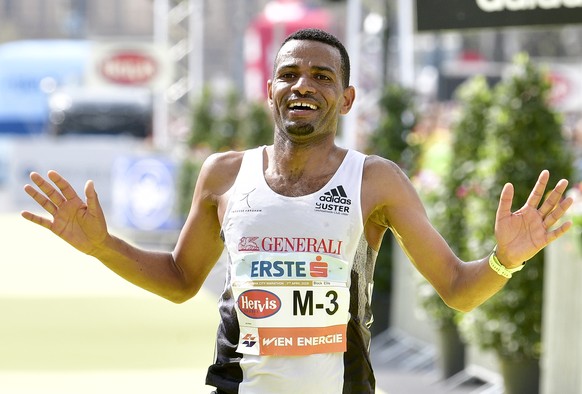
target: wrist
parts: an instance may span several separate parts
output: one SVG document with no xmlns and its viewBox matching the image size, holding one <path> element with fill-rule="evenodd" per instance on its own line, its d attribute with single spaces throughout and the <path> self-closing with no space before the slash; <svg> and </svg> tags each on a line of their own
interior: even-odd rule
<svg viewBox="0 0 582 394">
<path fill-rule="evenodd" d="M 525 266 L 525 262 L 517 266 L 512 267 L 508 267 L 502 263 L 498 257 L 497 250 L 497 245 L 495 247 L 490 255 L 488 260 L 490 268 L 494 271 L 499 275 L 509 279 L 516 272 L 520 271 Z"/>
<path fill-rule="evenodd" d="M 503 253 L 503 251 L 500 251 L 497 244 L 494 247 L 492 252 L 500 263 L 507 269 L 512 272 L 515 272 L 520 270 L 523 268 L 527 261 L 520 261 L 517 265 L 514 261 L 516 260 L 510 257 L 507 253 Z"/>
<path fill-rule="evenodd" d="M 100 260 L 106 259 L 112 252 L 115 248 L 115 244 L 117 243 L 117 239 L 113 236 L 107 233 L 104 238 L 104 239 L 97 243 L 94 243 L 91 248 L 86 254 L 90 255 Z"/>
</svg>

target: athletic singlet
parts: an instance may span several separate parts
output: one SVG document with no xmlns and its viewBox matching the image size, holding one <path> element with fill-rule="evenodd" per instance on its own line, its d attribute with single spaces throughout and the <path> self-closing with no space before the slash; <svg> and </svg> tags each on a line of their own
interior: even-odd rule
<svg viewBox="0 0 582 394">
<path fill-rule="evenodd" d="M 225 288 L 219 302 L 221 321 L 218 328 L 215 361 L 209 368 L 206 383 L 226 393 L 255 394 L 305 394 L 374 393 L 375 381 L 369 358 L 372 280 L 376 254 L 365 241 L 360 199 L 363 167 L 365 155 L 350 149 L 338 170 L 325 186 L 315 193 L 298 197 L 283 196 L 272 191 L 265 181 L 263 170 L 263 147 L 245 152 L 239 173 L 232 188 L 222 228 L 228 260 Z"/>
</svg>

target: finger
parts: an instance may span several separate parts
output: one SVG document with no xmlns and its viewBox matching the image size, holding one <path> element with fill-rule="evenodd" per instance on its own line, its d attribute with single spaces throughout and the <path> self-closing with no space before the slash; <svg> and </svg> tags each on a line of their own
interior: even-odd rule
<svg viewBox="0 0 582 394">
<path fill-rule="evenodd" d="M 46 196 L 56 207 L 60 206 L 66 199 L 57 191 L 53 185 L 48 182 L 39 174 L 35 172 L 30 173 L 30 178 Z M 35 199 L 37 202 L 39 201 Z"/>
<path fill-rule="evenodd" d="M 52 221 L 48 219 L 38 215 L 32 213 L 28 211 L 22 211 L 21 214 L 22 217 L 32 222 L 48 229 L 50 229 L 52 225 Z"/>
<path fill-rule="evenodd" d="M 543 197 L 549 178 L 549 171 L 543 170 L 540 174 L 537 181 L 528 198 L 526 204 L 531 207 L 537 209 L 538 206 Z"/>
<path fill-rule="evenodd" d="M 550 214 L 547 215 L 544 219 L 544 225 L 546 228 L 550 228 L 560 220 L 573 203 L 573 199 L 569 197 L 560 202 L 556 208 L 552 210 Z"/>
<path fill-rule="evenodd" d="M 496 215 L 496 221 L 500 221 L 503 218 L 511 215 L 511 209 L 513 200 L 514 192 L 514 186 L 510 183 L 506 183 L 502 190 Z"/>
<path fill-rule="evenodd" d="M 94 183 L 92 180 L 86 181 L 85 190 L 85 194 L 87 201 L 87 206 L 89 211 L 93 214 L 101 211 L 101 207 L 99 201 L 98 196 L 95 190 Z"/>
<path fill-rule="evenodd" d="M 569 221 L 565 222 L 554 230 L 547 233 L 547 242 L 548 244 L 554 241 L 560 237 L 564 234 L 570 229 L 572 225 L 572 221 Z"/>
<path fill-rule="evenodd" d="M 44 195 L 40 193 L 32 186 L 28 184 L 24 186 L 24 191 L 45 210 L 52 215 L 56 214 L 57 208 L 54 203 L 50 200 Z"/>
<path fill-rule="evenodd" d="M 540 214 L 544 217 L 554 210 L 555 207 L 559 205 L 563 195 L 568 185 L 568 180 L 562 179 L 557 183 L 555 187 L 549 195 L 542 205 L 539 210 Z"/>
<path fill-rule="evenodd" d="M 57 186 L 62 194 L 66 200 L 71 200 L 77 198 L 78 196 L 74 189 L 69 182 L 64 179 L 57 171 L 51 170 L 48 174 L 49 179 Z"/>
</svg>

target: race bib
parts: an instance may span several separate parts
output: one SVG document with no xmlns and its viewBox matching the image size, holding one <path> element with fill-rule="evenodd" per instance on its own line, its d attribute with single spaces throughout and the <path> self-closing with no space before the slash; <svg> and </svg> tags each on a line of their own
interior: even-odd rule
<svg viewBox="0 0 582 394">
<path fill-rule="evenodd" d="M 240 336 L 237 351 L 241 353 L 259 355 L 304 355 L 346 351 L 346 331 L 349 318 L 349 292 L 348 285 L 350 266 L 347 262 L 330 256 L 312 253 L 277 254 L 267 253 L 251 253 L 234 262 L 232 269 L 232 287 L 236 301 L 236 308 L 240 329 Z"/>
</svg>

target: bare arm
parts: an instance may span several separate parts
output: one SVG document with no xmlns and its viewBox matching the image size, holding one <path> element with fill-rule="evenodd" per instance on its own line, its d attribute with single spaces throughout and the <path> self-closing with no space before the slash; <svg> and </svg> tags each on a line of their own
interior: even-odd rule
<svg viewBox="0 0 582 394">
<path fill-rule="evenodd" d="M 408 179 L 393 163 L 379 158 L 373 158 L 367 166 L 366 184 L 371 185 L 374 178 L 374 186 L 366 186 L 369 191 L 373 221 L 366 226 L 371 228 L 383 226 L 390 228 L 403 249 L 420 273 L 425 276 L 448 305 L 459 310 L 468 311 L 482 303 L 502 288 L 508 280 L 493 271 L 488 264 L 488 256 L 474 262 L 462 262 L 452 251 L 446 242 L 434 228 L 428 218 L 419 197 Z M 560 200 L 568 183 L 561 180 L 538 210 L 537 206 L 546 187 L 549 174 L 543 171 L 525 207 L 514 213 L 509 212 L 514 190 L 507 184 L 502 193 L 496 218 L 495 235 L 498 245 L 498 257 L 507 268 L 511 268 L 530 258 L 552 241 L 569 229 L 570 223 L 565 223 L 554 230 L 550 230 L 572 203 L 570 199 Z"/>
<path fill-rule="evenodd" d="M 31 180 L 38 188 L 26 184 L 25 191 L 51 215 L 51 219 L 26 211 L 22 212 L 22 217 L 48 229 L 80 251 L 95 257 L 114 272 L 136 285 L 175 302 L 183 302 L 196 294 L 210 270 L 219 257 L 223 246 L 219 236 L 220 226 L 217 210 L 219 198 L 211 187 L 218 188 L 223 192 L 228 189 L 228 185 L 219 183 L 216 179 L 228 180 L 215 174 L 216 160 L 211 160 L 203 166 L 194 196 L 191 211 L 180 237 L 180 241 L 174 253 L 149 251 L 138 248 L 110 234 L 92 181 L 88 181 L 85 187 L 86 202 L 81 199 L 66 180 L 55 171 L 49 171 L 48 176 L 52 184 L 36 173 L 31 173 Z"/>
</svg>

